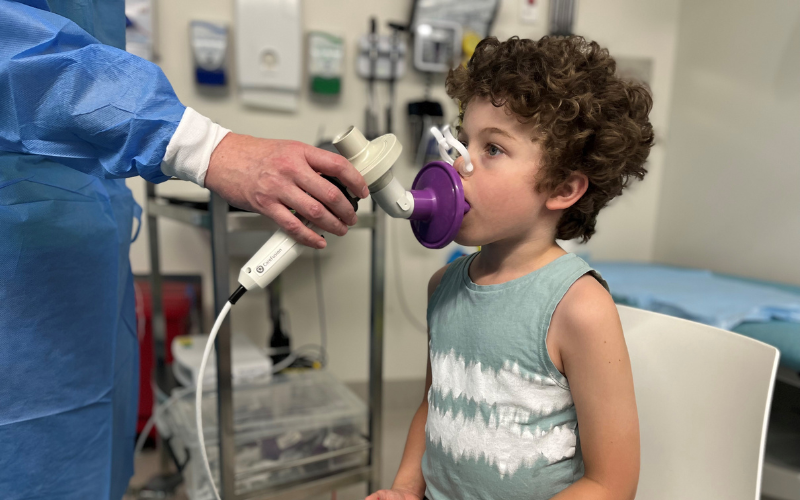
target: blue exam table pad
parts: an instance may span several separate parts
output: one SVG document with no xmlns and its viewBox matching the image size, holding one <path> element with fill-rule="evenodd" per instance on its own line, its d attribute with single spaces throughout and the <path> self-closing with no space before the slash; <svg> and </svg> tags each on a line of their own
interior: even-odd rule
<svg viewBox="0 0 800 500">
<path fill-rule="evenodd" d="M 611 293 L 616 303 L 679 317 L 732 331 L 772 345 L 781 351 L 781 364 L 800 371 L 800 286 L 790 285 L 717 274 L 707 270 L 688 269 L 654 264 L 608 262 L 592 262 L 591 264 L 609 284 Z"/>
</svg>

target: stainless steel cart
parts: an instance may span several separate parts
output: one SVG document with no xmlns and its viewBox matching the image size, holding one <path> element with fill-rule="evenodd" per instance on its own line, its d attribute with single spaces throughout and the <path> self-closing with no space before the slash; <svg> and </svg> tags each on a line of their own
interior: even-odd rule
<svg viewBox="0 0 800 500">
<path fill-rule="evenodd" d="M 366 466 L 350 469 L 310 482 L 295 484 L 239 495 L 235 491 L 235 465 L 231 371 L 230 316 L 222 327 L 216 340 L 217 378 L 221 480 L 220 493 L 223 500 L 244 500 L 267 499 L 294 500 L 364 482 L 371 492 L 380 486 L 381 435 L 384 320 L 385 255 L 387 223 L 385 214 L 376 206 L 371 214 L 361 214 L 356 229 L 371 229 L 371 269 L 369 394 L 368 398 L 369 418 L 369 460 Z M 148 221 L 152 287 L 152 313 L 156 376 L 159 383 L 169 383 L 170 375 L 166 367 L 166 330 L 162 305 L 158 228 L 158 218 L 167 218 L 208 230 L 211 235 L 214 301 L 215 314 L 219 314 L 229 297 L 229 263 L 227 247 L 228 233 L 240 231 L 274 231 L 278 228 L 274 222 L 258 214 L 243 212 L 231 212 L 226 201 L 212 192 L 207 210 L 173 203 L 156 195 L 155 185 L 147 183 L 146 210 Z M 167 392 L 170 387 L 160 387 Z"/>
</svg>

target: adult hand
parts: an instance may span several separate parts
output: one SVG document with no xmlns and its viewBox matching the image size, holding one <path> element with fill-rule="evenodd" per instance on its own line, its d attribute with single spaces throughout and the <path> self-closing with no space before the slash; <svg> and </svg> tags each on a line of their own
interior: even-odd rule
<svg viewBox="0 0 800 500">
<path fill-rule="evenodd" d="M 373 494 L 366 498 L 366 500 L 421 500 L 421 498 L 415 494 L 410 492 L 398 489 L 394 489 L 390 490 L 381 490 Z"/>
<path fill-rule="evenodd" d="M 289 209 L 294 209 L 301 216 L 327 232 L 341 236 L 347 233 L 347 225 L 353 225 L 358 221 L 353 208 L 339 189 L 319 175 L 320 173 L 338 178 L 352 192 L 365 199 L 370 193 L 360 173 L 342 156 L 295 141 L 261 139 L 231 132 L 226 135 L 213 151 L 205 179 L 205 186 L 219 195 L 236 207 L 260 213 L 272 219 L 289 234 L 302 244 L 316 248 L 324 248 L 326 244 L 324 239 L 305 226 Z"/>
</svg>

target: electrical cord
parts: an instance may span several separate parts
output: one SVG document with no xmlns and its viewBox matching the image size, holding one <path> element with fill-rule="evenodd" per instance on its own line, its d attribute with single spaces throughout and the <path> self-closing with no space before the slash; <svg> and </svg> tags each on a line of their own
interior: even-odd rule
<svg viewBox="0 0 800 500">
<path fill-rule="evenodd" d="M 402 274 L 400 271 L 400 262 L 398 246 L 399 246 L 399 234 L 394 224 L 395 227 L 393 236 L 396 241 L 396 245 L 390 245 L 395 276 L 395 283 L 396 289 L 400 302 L 402 312 L 415 329 L 427 335 L 428 331 L 427 327 L 415 317 L 409 305 L 406 297 L 402 280 Z"/>
<path fill-rule="evenodd" d="M 216 499 L 221 500 L 219 493 L 214 482 L 207 455 L 205 444 L 202 422 L 202 401 L 204 374 L 209 357 L 218 333 L 232 306 L 232 304 L 229 300 L 224 306 L 217 319 L 210 333 L 208 341 L 205 348 L 198 373 L 195 403 L 195 416 L 197 432 L 204 469 L 208 477 L 210 485 Z"/>
<path fill-rule="evenodd" d="M 287 357 L 282 360 L 274 365 L 273 364 L 272 373 L 274 374 L 278 373 L 283 370 L 290 367 L 298 358 L 299 356 L 296 351 L 290 353 Z"/>
<path fill-rule="evenodd" d="M 216 500 L 221 500 L 219 493 L 214 482 L 206 450 L 202 420 L 202 404 L 203 386 L 205 370 L 218 333 L 232 307 L 247 291 L 243 286 L 239 286 L 222 308 L 213 326 L 206 344 L 197 377 L 197 384 L 195 396 L 195 420 L 200 450 L 204 468 Z M 294 350 L 287 358 L 273 366 L 273 374 L 291 366 L 300 356 L 304 350 L 317 347 L 323 364 L 327 358 L 327 354 L 323 346 L 306 345 Z"/>
<path fill-rule="evenodd" d="M 273 366 L 272 374 L 277 373 L 284 369 L 293 367 L 293 362 L 285 366 L 284 361 L 290 357 L 294 362 L 303 358 L 299 355 L 302 350 L 307 350 L 312 347 L 316 347 L 318 356 L 317 360 L 323 367 L 327 366 L 327 333 L 323 338 L 324 345 L 306 344 L 296 349 L 287 348 L 272 349 L 264 352 L 266 356 L 288 353 L 289 356 Z M 291 338 L 292 331 L 290 318 L 286 310 L 282 309 L 280 312 L 282 325 L 286 335 Z M 275 366 L 280 367 L 276 371 Z M 296 355 L 292 356 L 293 352 Z"/>
<path fill-rule="evenodd" d="M 195 387 L 186 387 L 175 390 L 163 403 L 156 406 L 151 416 L 148 420 L 138 438 L 135 447 L 134 456 L 138 456 L 142 452 L 147 439 L 155 424 L 157 417 L 175 403 L 196 390 Z M 321 358 L 325 358 L 323 347 L 312 344 L 308 344 L 299 348 L 291 353 L 287 358 L 273 367 L 272 373 L 276 373 L 290 366 L 302 355 L 303 351 L 316 348 Z"/>
<path fill-rule="evenodd" d="M 323 346 L 316 344 L 306 344 L 295 350 L 298 356 L 305 357 L 316 355 L 316 359 L 323 367 L 327 366 L 327 361 L 328 357 L 327 352 Z"/>
<path fill-rule="evenodd" d="M 135 447 L 134 456 L 138 456 L 142 451 L 147 440 L 147 438 L 155 424 L 157 416 L 162 412 L 166 411 L 170 406 L 195 390 L 194 387 L 188 387 L 175 390 L 164 403 L 160 404 L 155 407 L 151 416 L 144 427 L 137 440 Z"/>
<path fill-rule="evenodd" d="M 241 284 L 225 304 L 215 322 L 209 336 L 203 355 L 197 377 L 197 384 L 195 400 L 195 415 L 197 434 L 204 468 L 208 477 L 210 485 L 216 499 L 221 500 L 220 496 L 214 482 L 207 455 L 202 422 L 202 400 L 204 376 L 209 357 L 219 331 L 227 316 L 231 308 L 247 291 Z"/>
<path fill-rule="evenodd" d="M 291 367 L 297 361 L 304 358 L 304 353 L 308 353 L 310 349 L 314 349 L 318 356 L 318 360 L 324 367 L 327 355 L 322 347 L 314 344 L 307 344 L 294 350 L 283 360 L 273 366 L 273 374 L 278 373 L 283 370 Z"/>
</svg>

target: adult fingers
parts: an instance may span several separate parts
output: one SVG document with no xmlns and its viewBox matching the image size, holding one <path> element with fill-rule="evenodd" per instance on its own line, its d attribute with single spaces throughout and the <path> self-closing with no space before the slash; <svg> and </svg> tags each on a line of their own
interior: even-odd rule
<svg viewBox="0 0 800 500">
<path fill-rule="evenodd" d="M 340 155 L 314 147 L 309 146 L 305 148 L 305 159 L 312 168 L 317 171 L 327 175 L 336 177 L 355 195 L 365 198 L 369 196 L 369 191 L 361 175 L 345 158 Z"/>
<path fill-rule="evenodd" d="M 344 236 L 347 232 L 347 226 L 329 211 L 322 203 L 300 189 L 296 187 L 292 186 L 285 191 L 281 196 L 281 200 L 283 204 L 293 209 L 304 218 L 310 221 L 315 225 L 325 231 L 340 236 Z"/>
<path fill-rule="evenodd" d="M 273 220 L 289 235 L 299 243 L 306 246 L 320 249 L 325 247 L 327 243 L 325 239 L 307 227 L 293 214 L 284 206 L 277 205 L 265 211 L 263 214 Z"/>
<path fill-rule="evenodd" d="M 349 225 L 354 225 L 357 221 L 357 217 L 353 207 L 338 187 L 321 176 L 314 172 L 309 172 L 308 176 L 303 176 L 298 185 L 312 197 L 321 202 L 331 210 L 333 214 L 344 222 Z"/>
</svg>

